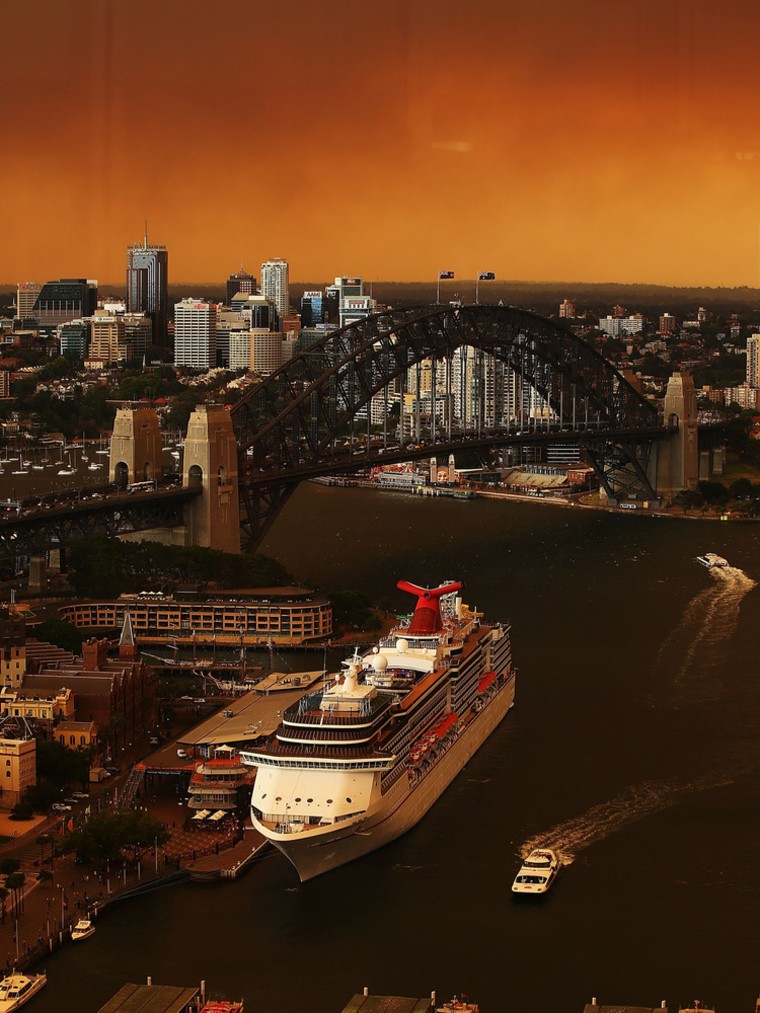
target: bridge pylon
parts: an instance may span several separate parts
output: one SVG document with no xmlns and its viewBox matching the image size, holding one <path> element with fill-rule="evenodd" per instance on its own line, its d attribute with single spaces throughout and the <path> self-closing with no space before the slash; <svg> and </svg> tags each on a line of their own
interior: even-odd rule
<svg viewBox="0 0 760 1013">
<path fill-rule="evenodd" d="M 162 473 L 162 442 L 158 419 L 155 409 L 143 405 L 117 408 L 110 445 L 109 468 L 109 481 L 123 487 L 131 483 L 151 480 L 160 478 Z"/>
<path fill-rule="evenodd" d="M 237 445 L 229 410 L 222 405 L 198 405 L 190 415 L 183 453 L 183 485 L 190 487 L 201 486 L 202 492 L 185 509 L 187 543 L 234 553 L 240 553 L 240 520 Z"/>
<path fill-rule="evenodd" d="M 681 492 L 696 489 L 699 475 L 699 460 L 696 394 L 693 377 L 684 373 L 676 373 L 671 376 L 667 386 L 664 402 L 664 423 L 671 430 L 670 435 L 660 442 L 656 449 L 656 477 L 654 483 L 658 493 L 666 498 Z"/>
</svg>

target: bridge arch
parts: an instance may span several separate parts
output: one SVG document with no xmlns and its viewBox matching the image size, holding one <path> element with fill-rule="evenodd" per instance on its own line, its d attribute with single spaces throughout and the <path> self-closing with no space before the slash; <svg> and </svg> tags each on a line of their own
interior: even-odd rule
<svg viewBox="0 0 760 1013">
<path fill-rule="evenodd" d="M 398 379 L 425 361 L 451 372 L 457 357 L 473 356 L 471 363 L 460 368 L 460 379 L 470 391 L 486 384 L 485 354 L 501 365 L 510 378 L 530 389 L 543 406 L 547 428 L 557 433 L 662 433 L 656 411 L 597 350 L 562 326 L 529 311 L 506 306 L 480 305 L 419 307 L 374 314 L 336 330 L 305 349 L 246 394 L 231 410 L 239 452 L 241 492 L 249 518 L 257 513 L 260 538 L 261 496 L 269 497 L 267 510 L 275 513 L 301 478 L 329 471 L 340 455 L 357 451 L 341 447 L 343 439 L 354 432 L 354 419 L 368 416 L 373 402 Z M 497 425 L 481 409 L 479 419 L 453 418 L 450 402 L 445 434 L 436 431 L 437 409 L 433 406 L 427 450 L 449 447 L 476 421 L 479 437 L 488 426 L 494 440 L 510 431 L 513 436 L 521 431 L 521 418 L 503 418 Z"/>
<path fill-rule="evenodd" d="M 416 364 L 427 360 L 450 361 L 457 351 L 468 346 L 502 362 L 534 390 L 552 412 L 558 427 L 593 427 L 598 430 L 649 429 L 657 426 L 656 410 L 595 349 L 563 327 L 528 311 L 504 306 L 425 307 L 375 314 L 335 331 L 300 353 L 241 399 L 231 410 L 240 451 L 246 453 L 246 468 L 267 471 L 289 469 L 320 460 L 328 446 L 377 395 Z"/>
</svg>

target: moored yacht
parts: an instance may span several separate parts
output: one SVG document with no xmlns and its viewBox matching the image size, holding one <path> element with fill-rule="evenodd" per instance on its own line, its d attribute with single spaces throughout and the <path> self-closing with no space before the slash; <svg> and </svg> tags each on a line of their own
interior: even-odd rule
<svg viewBox="0 0 760 1013">
<path fill-rule="evenodd" d="M 242 761 L 258 768 L 251 801 L 252 824 L 294 863 L 302 882 L 361 856 L 397 838 L 419 821 L 508 712 L 514 701 L 515 684 L 508 625 L 487 623 L 457 595 L 463 585 L 452 582 L 430 590 L 400 580 L 398 587 L 417 597 L 416 609 L 408 625 L 397 628 L 370 650 L 343 663 L 345 670 L 286 710 L 275 737 L 262 748 L 240 752 Z"/>
<path fill-rule="evenodd" d="M 47 984 L 46 973 L 34 974 L 14 973 L 13 973 L 0 980 L 0 1013 L 11 1013 L 23 1005 Z"/>
</svg>

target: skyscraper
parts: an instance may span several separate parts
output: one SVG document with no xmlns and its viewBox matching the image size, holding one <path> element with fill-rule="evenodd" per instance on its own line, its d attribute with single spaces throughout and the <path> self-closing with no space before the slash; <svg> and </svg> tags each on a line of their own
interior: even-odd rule
<svg viewBox="0 0 760 1013">
<path fill-rule="evenodd" d="M 255 277 L 245 272 L 241 263 L 240 271 L 235 274 L 231 274 L 226 284 L 226 296 L 225 305 L 230 306 L 234 297 L 239 293 L 250 294 L 256 294 L 256 281 Z"/>
<path fill-rule="evenodd" d="M 747 368 L 746 379 L 747 385 L 751 388 L 760 388 L 760 332 L 747 337 Z"/>
<path fill-rule="evenodd" d="M 216 305 L 201 300 L 185 299 L 175 305 L 174 310 L 175 329 L 174 333 L 175 365 L 181 365 L 199 369 L 210 369 L 216 366 Z"/>
<path fill-rule="evenodd" d="M 289 286 L 288 263 L 280 258 L 274 258 L 261 264 L 261 294 L 274 303 L 280 318 L 287 316 L 289 311 Z"/>
<path fill-rule="evenodd" d="M 166 247 L 148 243 L 147 226 L 143 243 L 127 246 L 127 312 L 132 313 L 144 313 L 151 317 L 153 330 L 153 342 L 166 348 L 168 344 L 168 253 Z"/>
</svg>

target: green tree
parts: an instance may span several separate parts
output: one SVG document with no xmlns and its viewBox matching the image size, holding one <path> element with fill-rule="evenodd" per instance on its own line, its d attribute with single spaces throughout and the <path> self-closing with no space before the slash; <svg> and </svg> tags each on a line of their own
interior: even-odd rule
<svg viewBox="0 0 760 1013">
<path fill-rule="evenodd" d="M 81 647 L 86 635 L 67 621 L 57 619 L 49 619 L 35 626 L 35 637 L 46 643 L 52 643 L 74 654 L 81 654 Z"/>
<path fill-rule="evenodd" d="M 64 853 L 76 852 L 77 856 L 85 862 L 96 861 L 111 861 L 123 856 L 123 849 L 136 849 L 157 843 L 161 844 L 165 843 L 169 835 L 160 821 L 146 814 L 133 810 L 110 813 L 102 813 L 91 818 L 83 827 L 67 836 L 63 842 Z"/>
</svg>

